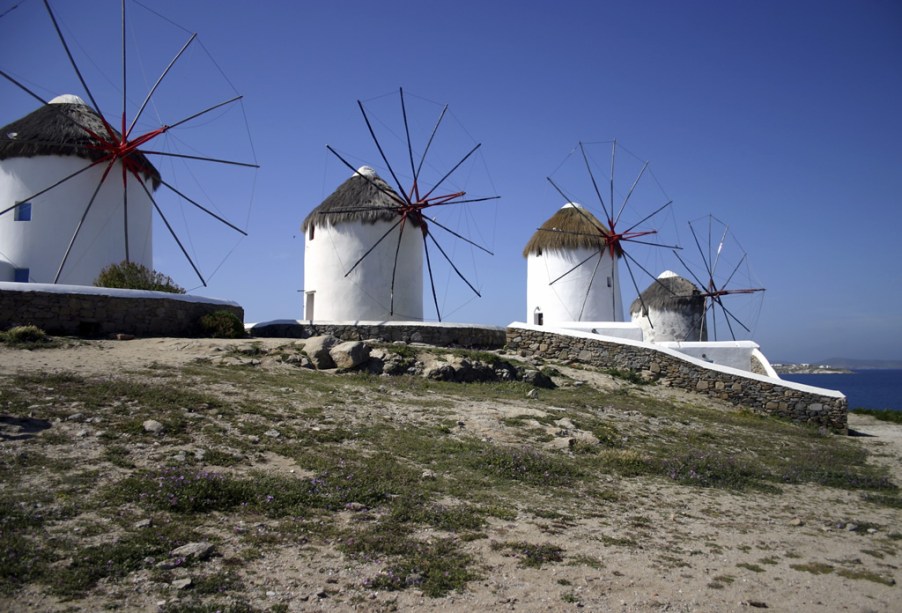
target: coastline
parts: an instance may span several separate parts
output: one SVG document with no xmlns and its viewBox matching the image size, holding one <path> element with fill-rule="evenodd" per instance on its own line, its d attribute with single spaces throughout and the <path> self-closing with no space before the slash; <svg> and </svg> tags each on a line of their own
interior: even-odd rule
<svg viewBox="0 0 902 613">
<path fill-rule="evenodd" d="M 785 364 L 771 364 L 779 375 L 788 374 L 855 374 L 854 370 L 843 368 L 838 368 L 829 366 Z"/>
</svg>

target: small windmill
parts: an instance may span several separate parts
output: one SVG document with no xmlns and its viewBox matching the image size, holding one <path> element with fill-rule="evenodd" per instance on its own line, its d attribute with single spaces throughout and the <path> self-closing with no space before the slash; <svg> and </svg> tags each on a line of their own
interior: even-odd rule
<svg viewBox="0 0 902 613">
<path fill-rule="evenodd" d="M 372 119 L 364 103 L 358 100 L 358 105 L 370 136 L 393 182 L 392 187 L 368 170 L 358 169 L 332 147 L 327 145 L 327 149 L 354 173 L 353 177 L 361 180 L 381 196 L 378 210 L 394 220 L 353 262 L 348 264 L 343 277 L 349 277 L 366 259 L 371 258 L 384 241 L 389 240 L 395 244 L 388 290 L 389 316 L 395 315 L 396 284 L 402 282 L 398 277 L 399 261 L 404 252 L 401 247 L 405 240 L 405 233 L 417 232 L 421 234 L 432 298 L 438 320 L 442 321 L 429 243 L 436 248 L 453 272 L 479 298 L 481 294 L 475 285 L 464 275 L 435 235 L 433 229 L 437 228 L 454 238 L 489 255 L 493 255 L 489 249 L 440 221 L 434 216 L 427 215 L 427 209 L 437 209 L 496 200 L 499 196 L 469 196 L 465 189 L 445 186 L 453 183 L 455 176 L 482 146 L 477 143 L 464 153 L 447 170 L 437 171 L 430 161 L 430 153 L 448 112 L 448 106 L 444 105 L 427 138 L 416 142 L 410 126 L 407 101 L 403 88 L 398 91 L 400 111 L 400 122 L 403 126 L 403 161 L 397 160 L 393 164 L 374 128 Z M 322 213 L 331 216 L 373 212 L 373 203 L 331 209 Z M 428 168 L 436 178 L 428 181 L 424 178 Z M 405 178 L 401 173 L 401 167 L 409 166 L 409 174 Z"/>
<path fill-rule="evenodd" d="M 43 105 L 35 112 L 3 129 L 0 135 L 0 160 L 11 182 L 0 190 L 0 219 L 4 241 L 14 245 L 15 254 L 0 254 L 19 264 L 40 259 L 42 271 L 53 258 L 55 271 L 38 280 L 60 283 L 67 270 L 84 260 L 92 263 L 84 267 L 78 281 L 85 284 L 84 274 L 99 265 L 133 260 L 137 251 L 140 264 L 151 261 L 151 219 L 155 211 L 204 287 L 207 281 L 154 194 L 162 186 L 180 202 L 244 236 L 246 231 L 214 210 L 215 205 L 201 203 L 202 196 L 187 194 L 150 162 L 150 158 L 187 165 L 196 163 L 227 168 L 258 168 L 256 163 L 202 155 L 190 141 L 179 141 L 178 134 L 188 137 L 211 118 L 214 110 L 222 114 L 242 100 L 240 94 L 165 120 L 161 118 L 155 127 L 139 133 L 138 126 L 146 111 L 153 109 L 159 116 L 160 106 L 154 95 L 190 48 L 197 47 L 196 34 L 191 34 L 164 69 L 129 119 L 129 110 L 136 107 L 128 97 L 129 71 L 125 0 L 121 1 L 121 115 L 118 120 L 108 119 L 82 73 L 56 15 L 48 0 L 43 4 L 70 65 L 90 105 L 77 95 L 61 96 L 50 103 L 9 72 L 0 69 L 0 77 Z M 24 209 L 31 224 L 12 226 L 7 220 L 20 220 Z M 113 217 L 118 217 L 122 230 L 117 233 L 107 227 Z M 152 149 L 152 143 L 159 143 L 167 135 L 166 150 Z M 193 94 L 184 94 L 179 102 L 196 100 Z M 189 169 L 194 179 L 205 171 Z"/>
<path fill-rule="evenodd" d="M 639 294 L 634 266 L 654 280 L 656 278 L 629 252 L 632 245 L 644 245 L 658 248 L 679 249 L 679 246 L 662 244 L 649 240 L 659 231 L 646 225 L 671 206 L 672 202 L 665 194 L 649 169 L 649 162 L 643 162 L 627 190 L 623 191 L 616 177 L 618 150 L 628 152 L 615 140 L 602 143 L 579 143 L 567 158 L 578 152 L 585 171 L 581 179 L 575 171 L 568 178 L 572 185 L 581 184 L 583 194 L 591 190 L 590 200 L 598 200 L 603 215 L 601 221 L 580 206 L 575 206 L 572 210 L 581 216 L 583 222 L 579 228 L 567 227 L 541 227 L 539 231 L 581 239 L 598 246 L 573 265 L 547 281 L 547 286 L 552 287 L 588 265 L 593 267 L 592 274 L 587 276 L 579 317 L 585 312 L 587 300 L 601 273 L 614 282 L 608 297 L 613 303 L 612 312 L 622 319 L 622 308 L 617 269 L 620 259 L 625 263 L 634 290 Z M 610 145 L 610 173 L 605 177 L 604 172 L 589 153 L 589 145 Z M 633 223 L 621 223 L 626 211 L 636 207 L 635 198 L 639 191 L 643 192 L 642 207 L 652 211 Z M 559 179 L 548 177 L 548 181 L 567 203 L 577 202 L 571 186 L 565 187 Z M 606 190 L 600 186 L 599 178 L 606 179 Z"/>
<path fill-rule="evenodd" d="M 747 283 L 752 284 L 753 280 L 749 268 L 747 255 L 731 232 L 729 226 L 714 216 L 710 215 L 688 223 L 704 269 L 701 274 L 697 274 L 676 251 L 673 252 L 695 281 L 700 289 L 704 304 L 705 317 L 702 321 L 699 331 L 699 338 L 703 338 L 705 325 L 713 334 L 714 340 L 718 340 L 718 320 L 728 329 L 731 339 L 737 341 L 733 323 L 750 334 L 751 328 L 740 320 L 734 312 L 725 305 L 724 300 L 727 296 L 762 294 L 766 289 L 759 287 L 736 287 L 737 283 Z M 710 325 L 706 325 L 706 319 L 710 313 Z"/>
<path fill-rule="evenodd" d="M 669 270 L 664 272 L 637 297 L 630 306 L 631 319 L 642 328 L 643 340 L 647 342 L 684 342 L 707 341 L 705 299 L 701 291 L 690 281 Z M 655 325 L 650 325 L 653 320 Z"/>
</svg>

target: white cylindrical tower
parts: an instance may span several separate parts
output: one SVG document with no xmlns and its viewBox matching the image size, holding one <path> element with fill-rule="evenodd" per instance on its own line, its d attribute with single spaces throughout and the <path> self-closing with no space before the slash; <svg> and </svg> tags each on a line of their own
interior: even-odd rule
<svg viewBox="0 0 902 613">
<path fill-rule="evenodd" d="M 311 321 L 381 321 L 394 320 L 423 321 L 423 263 L 424 243 L 423 228 L 408 218 L 403 220 L 398 210 L 402 198 L 369 167 L 363 166 L 305 218 L 302 227 L 305 237 L 304 283 L 304 319 Z"/>
<path fill-rule="evenodd" d="M 541 226 L 526 245 L 523 254 L 527 261 L 527 322 L 540 325 L 553 325 L 564 322 L 600 322 L 623 321 L 622 299 L 620 293 L 618 265 L 619 254 L 615 251 L 613 257 L 605 239 L 608 229 L 595 217 L 579 204 L 567 203 Z"/>
<path fill-rule="evenodd" d="M 641 299 L 634 300 L 630 307 L 631 320 L 641 325 L 645 342 L 682 342 L 707 341 L 705 310 L 705 299 L 700 291 L 693 283 L 671 271 L 664 271 L 641 295 Z"/>
<path fill-rule="evenodd" d="M 25 117 L 0 129 L 0 212 L 7 211 L 0 216 L 0 264 L 0 280 L 91 285 L 103 267 L 126 260 L 126 200 L 128 227 L 128 260 L 152 268 L 152 202 L 133 174 L 127 178 L 127 199 L 123 195 L 122 162 L 118 160 L 103 180 L 108 163 L 102 160 L 92 168 L 86 168 L 108 154 L 97 146 L 97 134 L 103 138 L 120 139 L 119 133 L 109 134 L 100 117 L 78 97 L 69 95 L 59 97 Z M 132 153 L 128 161 L 150 192 L 160 185 L 160 174 L 141 153 Z"/>
</svg>

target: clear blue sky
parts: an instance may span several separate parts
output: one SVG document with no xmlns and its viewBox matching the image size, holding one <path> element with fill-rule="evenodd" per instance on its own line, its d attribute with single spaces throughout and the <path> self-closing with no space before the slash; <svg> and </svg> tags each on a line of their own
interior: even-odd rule
<svg viewBox="0 0 902 613">
<path fill-rule="evenodd" d="M 191 242 L 208 274 L 230 252 L 202 294 L 235 300 L 245 307 L 248 321 L 300 317 L 304 243 L 297 226 L 349 174 L 324 145 L 380 166 L 356 103 L 403 89 L 421 98 L 449 104 L 455 120 L 478 142 L 499 204 L 471 210 L 496 256 L 476 259 L 482 299 L 470 301 L 461 285 L 450 285 L 456 310 L 447 320 L 503 325 L 525 317 L 525 263 L 520 252 L 534 230 L 563 203 L 546 181 L 579 141 L 616 140 L 646 161 L 670 199 L 681 245 L 691 247 L 686 222 L 711 213 L 729 223 L 748 255 L 756 278 L 768 289 L 753 335 L 772 360 L 814 361 L 835 356 L 902 359 L 902 205 L 902 5 L 895 1 L 623 2 L 319 2 L 153 1 L 154 9 L 193 32 L 241 94 L 259 164 L 247 239 L 194 225 Z M 28 80 L 42 96 L 80 92 L 39 1 L 0 0 L 0 25 L 0 68 Z M 74 46 L 89 80 L 107 115 L 118 114 L 119 2 L 57 3 L 53 4 Z M 134 36 L 142 45 L 129 61 L 142 61 L 150 83 L 185 39 L 185 34 L 133 6 Z M 184 66 L 199 71 L 187 82 L 173 78 L 158 99 L 195 102 L 192 90 L 217 71 L 197 53 Z M 155 265 L 189 288 L 198 285 L 173 244 L 159 227 Z M 7 123 L 33 110 L 35 102 L 4 81 L 0 86 L 0 122 Z M 219 209 L 245 224 L 249 200 L 239 188 L 206 187 Z M 238 137 L 234 151 L 229 142 L 202 149 L 210 155 L 247 158 L 247 143 Z M 220 134 L 240 135 L 244 125 L 240 112 L 209 117 L 224 121 Z M 147 85 L 131 86 L 129 97 L 137 107 Z M 624 282 L 624 302 L 627 307 L 635 294 Z M 199 130 L 183 137 L 218 138 Z M 145 28 L 175 35 L 146 36 Z"/>
</svg>

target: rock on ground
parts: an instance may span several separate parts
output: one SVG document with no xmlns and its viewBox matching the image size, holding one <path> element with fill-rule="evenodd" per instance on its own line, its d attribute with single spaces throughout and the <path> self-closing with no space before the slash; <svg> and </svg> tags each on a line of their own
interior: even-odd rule
<svg viewBox="0 0 902 613">
<path fill-rule="evenodd" d="M 312 337 L 306 340 L 304 348 L 307 355 L 313 366 L 318 370 L 334 368 L 336 367 L 334 360 L 330 354 L 330 350 L 341 342 L 338 338 L 326 335 L 322 336 Z"/>
<path fill-rule="evenodd" d="M 370 347 L 364 343 L 359 341 L 346 341 L 338 344 L 332 347 L 328 353 L 336 367 L 342 369 L 352 369 L 362 364 L 368 360 L 370 355 Z"/>
</svg>

